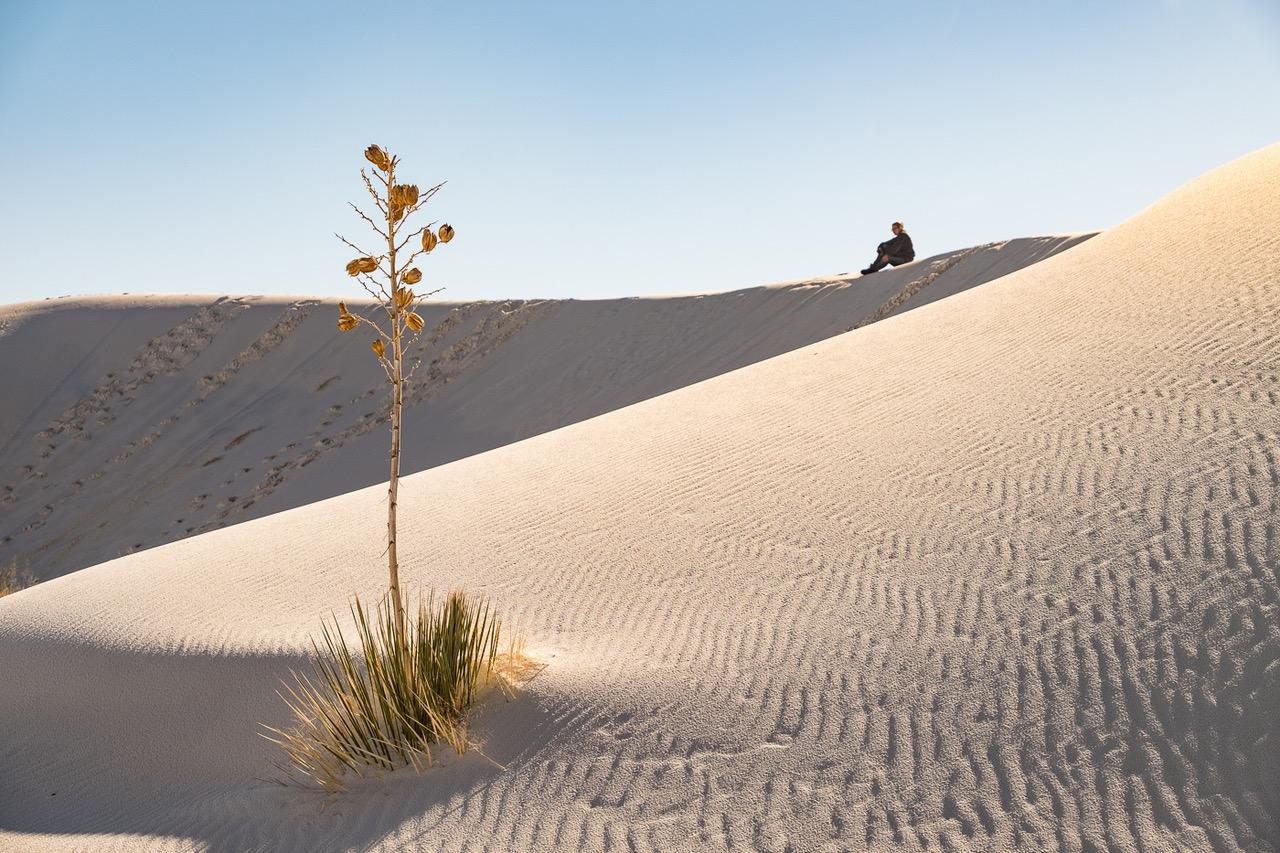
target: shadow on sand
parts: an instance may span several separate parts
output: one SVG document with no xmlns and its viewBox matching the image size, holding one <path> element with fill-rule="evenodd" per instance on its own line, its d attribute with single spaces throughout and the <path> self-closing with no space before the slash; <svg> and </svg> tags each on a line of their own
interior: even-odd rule
<svg viewBox="0 0 1280 853">
<path fill-rule="evenodd" d="M 347 790 L 333 796 L 282 783 L 278 748 L 260 736 L 261 724 L 288 725 L 287 710 L 275 692 L 281 678 L 304 661 L 296 656 L 226 657 L 110 651 L 95 647 L 8 644 L 5 680 L 0 686 L 0 750 L 6 770 L 0 777 L 0 831 L 62 835 L 157 835 L 220 849 L 242 849 L 272 838 L 274 849 L 338 850 L 370 846 L 409 818 L 433 811 L 442 816 L 463 807 L 505 772 L 511 772 L 555 740 L 571 735 L 556 697 L 539 692 L 538 681 L 511 699 L 493 690 L 475 711 L 474 732 L 484 752 L 459 756 L 442 747 L 432 768 L 419 775 L 410 768 L 354 780 Z"/>
</svg>

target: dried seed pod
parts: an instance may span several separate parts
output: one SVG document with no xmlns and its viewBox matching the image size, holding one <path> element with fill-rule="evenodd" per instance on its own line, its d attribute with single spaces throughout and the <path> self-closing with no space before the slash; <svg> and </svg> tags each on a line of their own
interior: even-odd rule
<svg viewBox="0 0 1280 853">
<path fill-rule="evenodd" d="M 428 253 L 434 249 L 438 242 L 438 237 L 428 229 L 422 233 L 422 245 L 423 251 Z"/>
<path fill-rule="evenodd" d="M 371 145 L 366 148 L 364 153 L 367 160 L 383 171 L 389 171 L 391 166 L 391 161 L 387 153 L 377 145 Z"/>
<path fill-rule="evenodd" d="M 417 203 L 419 196 L 419 190 L 416 185 L 408 184 L 410 185 L 397 184 L 390 188 L 388 199 L 391 204 L 406 207 L 410 207 Z"/>
<path fill-rule="evenodd" d="M 448 243 L 454 237 L 454 229 L 446 223 L 441 225 L 439 229 L 439 240 L 443 243 Z"/>
<path fill-rule="evenodd" d="M 346 307 L 344 302 L 339 302 L 339 308 L 340 314 L 338 322 L 338 327 L 343 331 L 348 331 L 354 328 L 358 325 L 358 321 L 356 317 L 350 313 Z"/>
<path fill-rule="evenodd" d="M 346 266 L 347 274 L 353 277 L 361 273 L 370 273 L 377 269 L 378 263 L 376 259 L 371 257 L 362 257 L 349 262 Z"/>
<path fill-rule="evenodd" d="M 390 218 L 392 223 L 396 223 L 403 219 L 405 212 L 405 208 L 403 205 L 392 203 L 389 208 L 390 212 Z"/>
<path fill-rule="evenodd" d="M 421 281 L 422 277 L 422 273 L 418 268 L 414 267 L 404 271 L 401 276 L 401 280 L 406 284 L 413 285 Z"/>
<path fill-rule="evenodd" d="M 374 339 L 371 344 L 371 347 L 373 351 L 379 359 L 383 359 L 385 356 L 385 348 L 382 339 Z"/>
<path fill-rule="evenodd" d="M 408 288 L 402 288 L 397 291 L 396 298 L 397 307 L 401 310 L 405 310 L 411 306 L 415 297 L 414 292 Z"/>
<path fill-rule="evenodd" d="M 421 332 L 424 326 L 423 318 L 415 312 L 410 312 L 406 318 L 406 324 L 416 333 Z"/>
</svg>

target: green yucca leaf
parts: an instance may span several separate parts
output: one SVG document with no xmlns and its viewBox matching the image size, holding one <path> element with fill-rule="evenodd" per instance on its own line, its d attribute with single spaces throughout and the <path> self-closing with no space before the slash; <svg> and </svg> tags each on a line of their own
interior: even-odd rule
<svg viewBox="0 0 1280 853">
<path fill-rule="evenodd" d="M 438 604 L 433 594 L 419 601 L 415 614 L 399 616 L 386 598 L 368 610 L 357 597 L 350 606 L 358 649 L 353 647 L 337 622 L 322 624 L 318 642 L 312 639 L 313 673 L 291 672 L 292 683 L 286 682 L 279 694 L 296 721 L 289 731 L 264 726 L 264 737 L 281 747 L 288 760 L 285 773 L 332 790 L 341 787 L 341 777 L 349 772 L 358 776 L 370 765 L 389 769 L 405 763 L 417 769 L 433 764 L 432 747 L 443 742 L 462 752 L 468 747 L 464 716 L 493 672 L 501 626 L 487 601 L 470 602 L 462 593 L 451 592 Z"/>
</svg>

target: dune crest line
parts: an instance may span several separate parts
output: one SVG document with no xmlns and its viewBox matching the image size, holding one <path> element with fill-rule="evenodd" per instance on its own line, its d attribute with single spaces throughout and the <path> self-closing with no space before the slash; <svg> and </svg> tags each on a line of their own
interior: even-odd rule
<svg viewBox="0 0 1280 853">
<path fill-rule="evenodd" d="M 0 415 L 0 566 L 16 560 L 40 578 L 54 577 L 105 560 L 371 485 L 381 474 L 381 433 L 389 417 L 378 368 L 360 363 L 347 348 L 368 346 L 358 333 L 345 341 L 329 339 L 336 300 L 247 297 L 120 297 L 59 300 L 0 308 L 0 320 L 11 333 L 0 337 L 0 359 L 30 366 L 0 377 L 0 395 L 14 403 Z M 423 470 L 613 410 L 840 333 L 926 269 L 960 267 L 940 278 L 930 271 L 931 292 L 962 291 L 1062 251 L 1087 237 L 1033 238 L 957 252 L 868 279 L 840 278 L 693 297 L 588 301 L 506 300 L 429 306 L 428 328 L 406 356 L 417 371 L 406 391 L 406 472 Z M 66 342 L 58 360 L 30 362 L 24 354 L 51 338 Z"/>
</svg>

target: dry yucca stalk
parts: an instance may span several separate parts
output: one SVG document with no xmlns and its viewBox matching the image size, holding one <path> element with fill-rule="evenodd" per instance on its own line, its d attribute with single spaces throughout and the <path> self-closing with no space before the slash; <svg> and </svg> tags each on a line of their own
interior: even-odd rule
<svg viewBox="0 0 1280 853">
<path fill-rule="evenodd" d="M 433 232 L 431 223 L 410 231 L 407 221 L 433 197 L 443 184 L 437 185 L 421 193 L 415 184 L 399 183 L 396 175 L 399 158 L 372 144 L 363 154 L 375 168 L 371 176 L 362 168 L 361 177 L 380 214 L 377 222 L 357 206 L 351 205 L 385 244 L 385 250 L 369 253 L 341 235 L 335 235 L 360 255 L 345 265 L 347 274 L 357 279 L 377 302 L 386 319 L 376 320 L 349 312 L 344 302 L 339 304 L 338 329 L 349 332 L 364 323 L 377 334 L 370 346 L 392 385 L 390 473 L 388 486 L 387 549 L 390 600 L 393 610 L 402 623 L 406 618 L 400 586 L 397 541 L 398 488 L 404 384 L 411 377 L 404 373 L 404 351 L 407 338 L 421 333 L 425 324 L 417 310 L 424 299 L 439 292 L 440 288 L 418 295 L 411 287 L 422 282 L 423 272 L 412 264 L 421 256 L 428 254 L 440 243 L 447 243 L 454 237 L 454 229 L 446 223 Z"/>
</svg>

